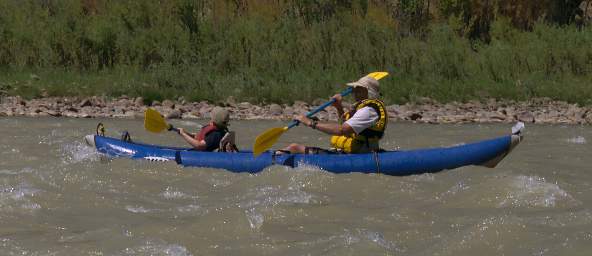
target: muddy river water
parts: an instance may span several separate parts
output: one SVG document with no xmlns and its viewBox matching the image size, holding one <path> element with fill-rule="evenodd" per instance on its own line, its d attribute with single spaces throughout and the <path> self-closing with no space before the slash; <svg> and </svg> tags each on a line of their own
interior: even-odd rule
<svg viewBox="0 0 592 256">
<path fill-rule="evenodd" d="M 237 173 L 214 169 L 184 168 L 171 163 L 159 163 L 126 159 L 107 159 L 83 143 L 82 136 L 93 133 L 98 122 L 105 123 L 108 135 L 117 136 L 123 130 L 130 131 L 133 140 L 150 143 L 183 146 L 185 142 L 175 133 L 150 134 L 142 129 L 142 120 L 43 118 L 11 118 L 0 118 L 0 251 L 1 255 L 455 255 L 592 255 L 592 126 L 527 125 L 525 140 L 495 169 L 471 166 L 437 173 L 399 177 L 371 174 L 333 174 L 311 167 L 295 169 L 273 166 L 257 174 Z M 449 145 L 489 138 L 508 133 L 512 125 L 501 124 L 435 125 L 404 123 L 394 123 L 389 126 L 383 145 L 387 149 L 407 149 Z M 282 126 L 287 122 L 271 121 L 233 121 L 231 128 L 237 132 L 239 148 L 250 149 L 256 135 L 271 127 Z M 282 136 L 276 147 L 296 142 L 327 147 L 328 136 L 307 128 L 297 127 Z M 175 120 L 174 125 L 196 130 L 202 121 Z"/>
</svg>

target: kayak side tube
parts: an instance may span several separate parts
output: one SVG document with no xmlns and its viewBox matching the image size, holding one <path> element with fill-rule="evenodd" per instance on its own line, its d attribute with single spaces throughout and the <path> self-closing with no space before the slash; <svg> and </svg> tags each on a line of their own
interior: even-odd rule
<svg viewBox="0 0 592 256">
<path fill-rule="evenodd" d="M 282 165 L 290 167 L 309 166 L 315 166 L 327 171 L 335 173 L 361 172 L 366 173 L 381 173 L 391 175 L 409 175 L 440 171 L 470 165 L 479 165 L 489 167 L 495 167 L 514 147 L 520 143 L 522 136 L 515 134 L 477 142 L 447 147 L 433 148 L 404 151 L 388 151 L 379 153 L 359 154 L 319 154 L 315 155 L 297 154 L 289 154 L 275 155 L 270 152 L 265 152 L 255 158 L 251 152 L 226 153 L 222 152 L 203 152 L 185 148 L 167 147 L 123 141 L 119 139 L 95 135 L 89 135 L 84 138 L 88 144 L 95 147 L 100 152 L 110 156 L 157 161 L 173 161 L 184 166 L 225 169 L 234 172 L 243 172 L 256 173 L 272 165 Z"/>
<path fill-rule="evenodd" d="M 348 173 L 352 172 L 373 173 L 381 173 L 391 175 L 408 175 L 442 171 L 443 170 L 452 169 L 468 165 L 480 165 L 488 167 L 495 167 L 520 141 L 520 135 L 509 135 L 492 139 L 466 144 L 447 147 L 401 151 L 392 151 L 373 154 L 319 154 L 315 155 L 297 154 L 290 154 L 274 155 L 269 152 L 265 152 L 255 159 L 250 152 L 228 153 L 220 153 L 189 151 L 180 152 L 179 163 L 186 166 L 213 168 L 220 168 L 235 172 L 248 172 L 253 173 L 258 172 L 271 165 L 282 165 L 290 167 L 314 166 L 333 173 Z"/>
<path fill-rule="evenodd" d="M 466 144 L 449 147 L 385 152 L 374 154 L 334 155 L 296 155 L 295 160 L 295 166 L 306 165 L 318 166 L 328 171 L 338 173 L 358 172 L 369 173 L 382 173 L 392 175 L 408 175 L 435 172 L 456 168 L 469 165 L 480 165 L 488 167 L 495 167 L 520 141 L 519 135 L 509 135 L 497 138 Z"/>
</svg>

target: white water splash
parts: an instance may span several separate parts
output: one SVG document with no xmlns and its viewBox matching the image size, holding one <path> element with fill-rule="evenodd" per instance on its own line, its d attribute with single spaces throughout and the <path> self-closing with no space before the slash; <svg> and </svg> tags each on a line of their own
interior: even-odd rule
<svg viewBox="0 0 592 256">
<path fill-rule="evenodd" d="M 344 240 L 344 245 L 348 246 L 365 241 L 371 242 L 388 251 L 401 253 L 406 251 L 395 244 L 395 243 L 384 238 L 384 236 L 382 233 L 365 229 L 357 229 L 353 232 L 349 231 L 350 230 L 345 230 L 345 234 L 341 236 Z"/>
<path fill-rule="evenodd" d="M 363 230 L 359 232 L 364 236 L 362 237 L 364 237 L 370 241 L 375 243 L 381 247 L 384 248 L 389 251 L 393 251 L 402 252 L 402 250 L 396 246 L 393 242 L 385 239 L 382 233 L 371 231 Z"/>
<path fill-rule="evenodd" d="M 250 227 L 254 229 L 258 229 L 263 225 L 264 217 L 263 213 L 270 209 L 280 205 L 307 204 L 315 203 L 319 201 L 314 198 L 312 194 L 299 190 L 298 187 L 290 187 L 286 190 L 281 188 L 281 186 L 264 186 L 251 189 L 245 196 L 245 198 L 250 198 L 244 200 L 237 205 L 241 208 L 246 208 L 245 214 L 250 224 Z"/>
<path fill-rule="evenodd" d="M 313 166 L 308 166 L 299 166 L 295 172 L 292 168 L 286 169 L 289 173 L 289 190 L 298 191 L 305 189 L 315 191 L 322 190 L 327 187 L 327 185 L 334 183 L 335 174 L 334 174 L 323 171 L 317 167 Z"/>
<path fill-rule="evenodd" d="M 32 252 L 30 251 L 18 244 L 18 242 L 10 239 L 8 238 L 4 238 L 0 237 L 0 255 L 32 255 Z"/>
<path fill-rule="evenodd" d="M 90 147 L 85 144 L 81 142 L 71 142 L 73 143 L 68 143 L 61 146 L 62 161 L 66 164 L 72 164 L 89 161 L 97 161 L 100 159 L 100 155 L 94 148 Z"/>
<path fill-rule="evenodd" d="M 580 136 L 576 136 L 578 137 L 575 137 L 567 139 L 568 144 L 569 143 L 576 144 L 586 144 L 587 142 L 585 138 L 586 137 Z"/>
<path fill-rule="evenodd" d="M 199 205 L 194 204 L 190 204 L 188 205 L 176 207 L 176 211 L 180 212 L 181 213 L 197 213 L 200 215 L 204 215 L 208 213 L 208 209 L 206 209 L 202 207 Z"/>
<path fill-rule="evenodd" d="M 264 218 L 263 214 L 259 212 L 254 208 L 249 208 L 251 209 L 245 210 L 245 213 L 249 222 L 251 228 L 256 230 L 260 229 L 263 224 L 264 220 Z"/>
<path fill-rule="evenodd" d="M 191 256 L 192 254 L 183 246 L 176 244 L 169 244 L 164 241 L 160 240 L 151 240 L 147 241 L 142 245 L 130 248 L 126 248 L 123 252 L 115 255 L 137 255 L 166 256 Z"/>
<path fill-rule="evenodd" d="M 21 152 L 21 150 L 17 148 L 12 148 L 7 151 L 3 151 L 2 154 L 20 154 Z"/>
<path fill-rule="evenodd" d="M 64 142 L 65 133 L 60 129 L 60 130 L 53 129 L 46 135 L 42 135 L 38 136 L 39 142 L 37 143 L 41 144 L 50 145 L 59 144 L 63 144 Z"/>
<path fill-rule="evenodd" d="M 197 204 L 187 204 L 189 205 L 184 205 L 171 208 L 161 208 L 163 209 L 155 208 L 147 208 L 143 206 L 135 206 L 129 205 L 125 206 L 125 209 L 130 212 L 138 214 L 154 213 L 163 214 L 171 214 L 174 218 L 178 217 L 178 214 L 185 215 L 183 216 L 189 215 L 193 216 L 197 214 L 198 215 L 202 216 L 208 213 L 209 211 L 208 209 L 201 206 Z"/>
<path fill-rule="evenodd" d="M 512 234 L 518 234 L 524 230 L 525 224 L 523 218 L 510 215 L 502 215 L 498 216 L 485 217 L 484 219 L 478 219 L 471 223 L 466 225 L 457 223 L 449 225 L 452 231 L 446 235 L 439 234 L 433 237 L 435 240 L 427 246 L 425 251 L 418 253 L 418 255 L 473 255 L 472 253 L 467 254 L 466 250 L 482 245 L 488 248 L 492 246 L 491 237 L 497 238 L 493 241 L 501 241 L 499 239 L 505 236 L 509 236 L 513 237 Z M 503 250 L 494 255 L 504 255 Z"/>
<path fill-rule="evenodd" d="M 135 213 L 146 213 L 158 211 L 159 210 L 151 209 L 147 209 L 142 206 L 131 206 L 129 205 L 125 207 L 127 211 Z"/>
<path fill-rule="evenodd" d="M 467 185 L 464 181 L 459 181 L 452 187 L 443 194 L 443 196 L 446 195 L 454 195 L 458 193 L 461 193 L 471 188 L 469 187 L 471 186 Z"/>
<path fill-rule="evenodd" d="M 352 230 L 344 229 L 342 234 L 333 235 L 321 237 L 318 237 L 313 240 L 297 242 L 295 244 L 299 247 L 303 248 L 307 251 L 320 251 L 324 252 L 323 255 L 327 254 L 332 255 L 343 255 L 342 249 L 350 249 L 350 252 L 354 252 L 360 247 L 376 246 L 385 250 L 384 255 L 398 255 L 407 251 L 404 247 L 400 246 L 396 243 L 385 238 L 381 232 L 374 231 L 363 228 L 357 228 L 359 229 Z M 335 250 L 342 253 L 337 254 L 333 253 L 326 253 Z M 346 255 L 350 255 L 347 252 Z"/>
<path fill-rule="evenodd" d="M 257 206 L 271 207 L 281 204 L 307 204 L 311 203 L 312 195 L 304 191 L 288 189 L 289 190 L 282 190 L 278 187 L 268 186 L 263 187 L 259 187 L 255 188 L 254 194 L 255 199 L 250 201 L 245 204 L 240 204 L 246 208 Z M 254 193 L 252 191 L 246 195 L 251 195 Z"/>
<path fill-rule="evenodd" d="M 213 178 L 209 178 L 208 181 L 212 186 L 216 188 L 220 187 L 222 188 L 230 186 L 232 183 L 232 181 L 228 179 L 222 179 L 215 177 L 211 177 Z"/>
<path fill-rule="evenodd" d="M 40 190 L 23 183 L 16 186 L 0 186 L 0 212 L 25 211 L 29 212 L 34 211 L 41 209 L 41 206 L 30 199 L 35 196 Z"/>
<path fill-rule="evenodd" d="M 166 199 L 172 200 L 173 199 L 196 199 L 198 198 L 197 194 L 196 196 L 192 196 L 187 194 L 172 187 L 168 187 L 159 195 Z"/>
<path fill-rule="evenodd" d="M 413 181 L 418 182 L 433 182 L 437 179 L 435 178 L 436 176 L 432 173 L 423 173 L 425 174 L 414 175 L 406 177 L 407 178 Z"/>
<path fill-rule="evenodd" d="M 323 169 L 317 166 L 305 163 L 304 161 L 300 161 L 295 164 L 295 168 L 286 168 L 285 170 L 292 172 L 296 171 L 298 172 L 307 173 L 311 173 L 325 172 Z"/>
<path fill-rule="evenodd" d="M 508 184 L 510 191 L 505 195 L 505 199 L 499 203 L 498 207 L 507 207 L 512 206 L 517 207 L 521 207 L 525 206 L 530 207 L 554 207 L 558 201 L 565 200 L 573 201 L 573 199 L 567 192 L 563 190 L 556 184 L 547 183 L 544 178 L 542 178 L 535 176 L 525 176 L 521 175 L 512 179 Z"/>
</svg>

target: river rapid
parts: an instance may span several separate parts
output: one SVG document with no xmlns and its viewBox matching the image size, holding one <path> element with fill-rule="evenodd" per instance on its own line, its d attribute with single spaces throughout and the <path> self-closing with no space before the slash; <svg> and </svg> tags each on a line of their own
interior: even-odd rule
<svg viewBox="0 0 592 256">
<path fill-rule="evenodd" d="M 527 125 L 524 141 L 494 169 L 471 166 L 437 173 L 400 177 L 371 174 L 333 174 L 311 167 L 291 169 L 275 165 L 257 174 L 235 173 L 213 169 L 185 168 L 169 163 L 106 158 L 84 144 L 83 135 L 94 133 L 97 122 L 105 123 L 107 135 L 116 136 L 123 130 L 129 130 L 133 140 L 150 143 L 183 146 L 183 140 L 174 133 L 151 134 L 143 130 L 142 120 L 4 117 L 0 121 L 0 255 L 455 255 L 592 255 L 592 145 L 592 126 Z M 387 149 L 408 149 L 449 145 L 489 138 L 509 133 L 511 124 L 491 124 L 436 125 L 405 123 L 391 123 L 382 146 Z M 231 129 L 237 131 L 239 149 L 250 149 L 256 136 L 268 128 L 285 126 L 286 122 L 272 121 L 232 121 Z M 295 142 L 327 147 L 327 136 L 308 128 L 297 127 L 284 134 L 276 146 L 280 147 Z M 172 124 L 195 131 L 203 121 L 174 120 Z"/>
</svg>

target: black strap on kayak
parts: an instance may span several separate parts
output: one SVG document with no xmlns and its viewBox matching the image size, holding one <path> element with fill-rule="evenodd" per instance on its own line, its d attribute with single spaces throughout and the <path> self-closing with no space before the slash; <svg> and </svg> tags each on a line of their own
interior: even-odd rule
<svg viewBox="0 0 592 256">
<path fill-rule="evenodd" d="M 178 164 L 182 164 L 181 156 L 180 155 L 180 151 L 175 151 L 175 162 Z"/>
<path fill-rule="evenodd" d="M 123 131 L 121 135 L 121 140 L 125 142 L 132 142 L 131 136 L 130 135 L 128 131 Z"/>
<path fill-rule="evenodd" d="M 377 151 L 373 151 L 373 157 L 376 164 L 377 175 L 378 174 L 380 174 L 380 165 L 379 154 L 378 156 L 379 152 Z"/>
</svg>

